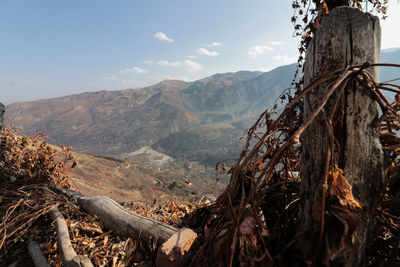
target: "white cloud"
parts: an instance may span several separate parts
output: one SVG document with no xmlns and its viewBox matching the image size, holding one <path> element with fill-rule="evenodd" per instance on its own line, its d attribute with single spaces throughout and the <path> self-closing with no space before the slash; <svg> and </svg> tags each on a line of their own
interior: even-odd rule
<svg viewBox="0 0 400 267">
<path fill-rule="evenodd" d="M 296 62 L 297 58 L 295 57 L 289 57 L 285 54 L 281 55 L 277 55 L 272 57 L 272 59 L 282 62 L 284 64 L 288 64 Z"/>
<path fill-rule="evenodd" d="M 205 44 L 205 46 L 210 47 L 220 47 L 222 44 L 218 42 L 213 42 L 209 44 Z"/>
<path fill-rule="evenodd" d="M 183 63 L 187 68 L 187 71 L 191 72 L 195 72 L 199 71 L 203 69 L 203 66 L 200 64 L 196 62 L 189 60 L 184 60 Z"/>
<path fill-rule="evenodd" d="M 107 76 L 104 76 L 100 78 L 103 80 L 116 81 L 120 80 L 115 76 L 111 75 Z"/>
<path fill-rule="evenodd" d="M 218 42 L 214 41 L 216 42 L 206 43 L 202 42 L 197 40 L 196 42 L 199 46 L 208 47 L 218 47 L 222 46 L 222 43 Z"/>
<path fill-rule="evenodd" d="M 177 67 L 182 65 L 183 64 L 179 61 L 176 61 L 170 62 L 163 60 L 161 60 L 157 62 L 157 65 L 164 66 Z"/>
<path fill-rule="evenodd" d="M 143 63 L 147 65 L 152 65 L 154 62 L 151 60 L 144 60 Z"/>
<path fill-rule="evenodd" d="M 121 70 L 120 73 L 121 74 L 133 73 L 140 74 L 144 74 L 148 73 L 148 71 L 144 69 L 137 67 L 133 67 L 133 68 Z"/>
<path fill-rule="evenodd" d="M 112 75 L 110 76 L 105 76 L 101 77 L 101 81 L 102 80 L 108 81 L 106 82 L 102 82 L 103 86 L 105 83 L 108 85 L 106 86 L 111 86 L 115 88 L 124 88 L 131 87 L 129 88 L 136 87 L 143 87 L 147 85 L 144 81 L 133 80 L 127 79 L 123 79 Z"/>
<path fill-rule="evenodd" d="M 112 86 L 115 88 L 137 87 L 142 87 L 146 85 L 143 81 L 133 80 L 125 79 L 112 75 L 108 76 L 104 76 L 99 79 L 106 81 L 107 81 L 108 86 Z M 106 82 L 102 82 L 104 86 L 104 84 Z"/>
<path fill-rule="evenodd" d="M 175 41 L 173 39 L 168 37 L 165 33 L 161 32 L 158 32 L 154 34 L 154 37 L 160 40 L 172 43 Z"/>
<path fill-rule="evenodd" d="M 188 55 L 190 56 L 186 56 L 190 59 L 195 59 L 198 57 L 194 55 Z"/>
<path fill-rule="evenodd" d="M 280 41 L 275 41 L 271 42 L 271 45 L 275 46 L 282 45 L 286 44 L 286 42 Z"/>
<path fill-rule="evenodd" d="M 200 55 L 211 56 L 211 57 L 218 56 L 219 54 L 218 52 L 214 51 L 210 51 L 205 48 L 200 48 L 196 50 L 196 53 Z"/>
<path fill-rule="evenodd" d="M 200 64 L 194 61 L 186 59 L 187 60 L 180 61 L 176 61 L 168 62 L 170 61 L 161 60 L 157 62 L 157 65 L 163 66 L 176 67 L 185 67 L 187 72 L 196 72 L 203 69 L 203 66 Z"/>
<path fill-rule="evenodd" d="M 188 77 L 184 76 L 178 76 L 164 75 L 160 77 L 162 78 L 160 79 L 175 80 L 179 80 L 187 82 L 191 81 L 190 80 Z"/>
<path fill-rule="evenodd" d="M 254 58 L 259 55 L 263 54 L 268 51 L 272 51 L 275 50 L 271 47 L 267 46 L 254 46 L 248 50 L 248 54 L 253 58 Z"/>
<path fill-rule="evenodd" d="M 142 82 L 144 81 L 131 80 L 125 79 L 121 79 L 123 80 L 120 80 L 121 85 L 124 87 L 142 87 L 146 86 L 146 83 Z"/>
</svg>

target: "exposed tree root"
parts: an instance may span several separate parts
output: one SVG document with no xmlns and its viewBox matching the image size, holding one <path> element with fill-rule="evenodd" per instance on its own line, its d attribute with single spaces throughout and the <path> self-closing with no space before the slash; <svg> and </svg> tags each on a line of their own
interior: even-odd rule
<svg viewBox="0 0 400 267">
<path fill-rule="evenodd" d="M 47 261 L 42 252 L 37 242 L 31 240 L 28 245 L 28 252 L 35 266 L 36 267 L 48 267 L 50 266 Z"/>
</svg>

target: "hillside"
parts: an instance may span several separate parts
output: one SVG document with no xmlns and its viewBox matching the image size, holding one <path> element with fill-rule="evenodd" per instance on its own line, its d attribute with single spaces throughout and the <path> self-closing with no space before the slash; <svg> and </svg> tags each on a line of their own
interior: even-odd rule
<svg viewBox="0 0 400 267">
<path fill-rule="evenodd" d="M 242 146 L 239 140 L 253 118 L 267 106 L 271 106 L 283 88 L 289 87 L 295 65 L 281 67 L 266 73 L 244 71 L 218 74 L 190 83 L 173 80 L 168 80 L 146 88 L 86 93 L 44 100 L 17 103 L 7 106 L 6 116 L 10 118 L 11 122 L 29 134 L 44 132 L 59 143 L 70 145 L 76 151 L 83 151 L 113 156 L 121 158 L 144 147 L 149 146 L 174 158 L 200 162 L 212 165 L 225 158 L 235 156 Z"/>
<path fill-rule="evenodd" d="M 183 168 L 177 168 L 173 171 L 159 168 L 159 169 L 152 168 L 128 161 L 122 161 L 111 158 L 99 156 L 100 155 L 73 152 L 72 154 L 78 165 L 72 169 L 68 169 L 67 173 L 73 183 L 82 193 L 90 195 L 105 195 L 122 202 L 141 202 L 150 203 L 154 201 L 162 203 L 170 199 L 184 201 L 198 201 L 203 197 L 211 196 L 215 193 L 214 184 L 210 187 L 209 173 L 197 173 L 192 175 L 188 175 Z"/>
</svg>

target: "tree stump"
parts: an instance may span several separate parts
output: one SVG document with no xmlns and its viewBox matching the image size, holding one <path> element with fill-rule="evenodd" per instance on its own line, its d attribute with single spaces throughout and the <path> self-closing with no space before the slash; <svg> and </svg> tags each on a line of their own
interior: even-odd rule
<svg viewBox="0 0 400 267">
<path fill-rule="evenodd" d="M 378 118 L 378 105 L 367 90 L 356 83 L 350 82 L 340 100 L 340 104 L 343 108 L 334 123 L 336 129 L 334 134 L 341 147 L 339 154 L 339 167 L 344 171 L 344 175 L 353 188 L 353 194 L 360 202 L 362 206 L 361 223 L 357 229 L 353 239 L 355 250 L 341 253 L 331 264 L 335 266 L 366 266 L 366 247 L 368 231 L 374 223 L 372 219 L 375 212 L 376 204 L 380 197 L 380 190 L 386 172 L 385 157 L 380 141 L 376 123 Z M 381 30 L 378 18 L 354 8 L 346 7 L 337 7 L 331 11 L 321 24 L 307 48 L 304 70 L 304 84 L 305 88 L 314 78 L 323 73 L 336 70 L 351 65 L 363 64 L 367 61 L 374 63 L 380 60 L 380 40 Z M 303 164 L 301 174 L 302 180 L 301 191 L 304 202 L 300 213 L 302 228 L 308 230 L 318 228 L 314 223 L 312 215 L 315 202 L 321 201 L 322 181 L 328 141 L 324 126 L 324 120 L 321 114 L 313 123 L 302 139 L 303 155 Z M 308 118 L 323 92 L 323 85 L 315 90 L 314 95 L 304 100 L 304 118 Z M 373 68 L 367 69 L 377 81 L 379 69 Z M 335 244 L 326 244 L 326 239 L 323 246 L 335 246 Z M 325 111 L 328 113 L 329 103 Z"/>
</svg>

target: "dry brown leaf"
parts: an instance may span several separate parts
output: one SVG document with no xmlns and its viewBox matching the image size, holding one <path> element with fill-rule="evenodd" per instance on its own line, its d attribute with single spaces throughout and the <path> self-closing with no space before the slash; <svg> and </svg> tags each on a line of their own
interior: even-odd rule
<svg viewBox="0 0 400 267">
<path fill-rule="evenodd" d="M 81 230 L 91 233 L 97 233 L 102 234 L 103 232 L 101 228 L 97 225 L 93 223 L 84 224 L 86 223 L 82 223 L 79 225 Z"/>
<path fill-rule="evenodd" d="M 352 186 L 348 183 L 347 179 L 343 176 L 343 172 L 339 167 L 334 167 L 334 169 L 329 171 L 328 176 L 328 181 L 329 185 L 328 190 L 328 194 L 331 199 L 336 199 L 341 206 L 349 208 L 354 211 L 358 211 L 361 210 L 361 206 L 359 202 L 354 198 L 352 191 Z"/>
</svg>

